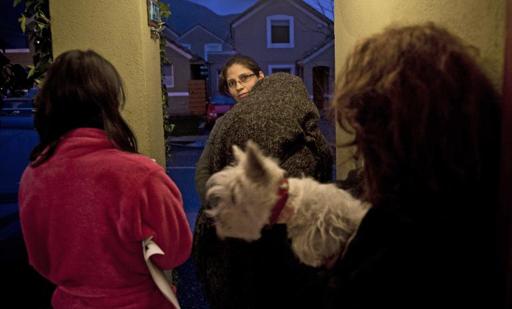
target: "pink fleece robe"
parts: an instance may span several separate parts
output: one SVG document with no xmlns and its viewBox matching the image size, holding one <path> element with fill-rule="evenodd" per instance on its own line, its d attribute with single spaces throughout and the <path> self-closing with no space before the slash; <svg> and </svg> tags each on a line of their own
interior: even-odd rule
<svg viewBox="0 0 512 309">
<path fill-rule="evenodd" d="M 143 258 L 141 241 L 150 235 L 166 254 L 152 257 L 152 261 L 162 269 L 171 269 L 183 263 L 190 255 L 192 235 L 183 208 L 182 196 L 175 184 L 166 174 L 163 168 L 145 156 L 124 152 L 115 148 L 102 130 L 87 128 L 72 130 L 62 138 L 55 153 L 48 161 L 37 167 L 27 167 L 21 181 L 19 193 L 20 217 L 24 237 L 31 265 L 41 274 L 57 285 L 52 301 L 54 308 L 173 308 L 153 283 Z"/>
</svg>

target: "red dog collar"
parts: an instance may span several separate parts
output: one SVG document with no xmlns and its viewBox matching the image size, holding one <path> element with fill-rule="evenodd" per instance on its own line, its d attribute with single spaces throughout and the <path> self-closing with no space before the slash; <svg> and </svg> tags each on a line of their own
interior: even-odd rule
<svg viewBox="0 0 512 309">
<path fill-rule="evenodd" d="M 289 185 L 288 180 L 287 178 L 283 178 L 280 182 L 278 192 L 278 199 L 275 205 L 272 210 L 269 224 L 272 225 L 276 223 L 279 217 L 287 202 L 289 194 Z"/>
</svg>

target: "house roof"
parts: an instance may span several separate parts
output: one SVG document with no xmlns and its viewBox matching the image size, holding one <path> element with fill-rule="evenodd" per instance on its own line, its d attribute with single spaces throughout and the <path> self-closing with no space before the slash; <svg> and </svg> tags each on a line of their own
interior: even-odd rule
<svg viewBox="0 0 512 309">
<path fill-rule="evenodd" d="M 225 41 L 229 38 L 229 26 L 232 20 L 238 16 L 237 14 L 226 15 L 222 16 L 216 14 L 212 11 L 204 6 L 193 3 L 186 0 L 160 0 L 169 4 L 172 15 L 167 19 L 167 26 L 172 30 L 180 35 L 197 25 L 201 25 L 215 35 Z"/>
<path fill-rule="evenodd" d="M 166 38 L 166 47 L 168 47 L 174 50 L 179 54 L 186 58 L 188 60 L 192 62 L 205 62 L 207 61 L 203 58 L 195 54 L 190 50 L 184 47 L 180 44 L 173 40 L 167 37 Z"/>
<path fill-rule="evenodd" d="M 170 27 L 165 26 L 163 32 L 165 37 L 169 40 L 173 40 L 177 39 L 180 35 L 176 33 L 176 32 L 169 28 Z"/>
<path fill-rule="evenodd" d="M 200 29 L 205 32 L 209 33 L 209 34 L 217 39 L 222 42 L 226 42 L 224 41 L 226 40 L 219 37 L 214 33 L 213 33 L 200 24 L 199 24 L 192 26 L 192 27 L 182 34 L 181 34 L 180 38 L 182 38 L 187 35 L 193 31 L 197 29 Z"/>
<path fill-rule="evenodd" d="M 298 64 L 305 64 L 313 60 L 320 55 L 325 51 L 328 49 L 333 47 L 334 43 L 334 41 L 332 37 L 330 37 L 317 46 L 316 46 L 307 52 L 298 60 L 297 61 Z"/>
<path fill-rule="evenodd" d="M 231 23 L 231 27 L 235 27 L 251 17 L 251 16 L 265 7 L 275 1 L 285 1 L 289 3 L 309 15 L 313 18 L 318 20 L 332 27 L 334 22 L 332 21 L 324 15 L 319 12 L 308 4 L 302 0 L 260 0 L 246 10 L 241 14 L 234 18 Z"/>
</svg>

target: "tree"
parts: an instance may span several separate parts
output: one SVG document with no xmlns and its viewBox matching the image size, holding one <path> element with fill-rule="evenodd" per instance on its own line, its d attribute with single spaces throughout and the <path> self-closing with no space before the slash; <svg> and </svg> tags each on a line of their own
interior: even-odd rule
<svg viewBox="0 0 512 309">
<path fill-rule="evenodd" d="M 23 3 L 25 7 L 23 12 L 19 19 L 21 30 L 27 34 L 33 55 L 34 66 L 30 67 L 27 78 L 34 81 L 37 85 L 43 79 L 46 72 L 53 59 L 52 50 L 49 5 L 49 0 L 13 0 L 13 7 Z"/>
</svg>

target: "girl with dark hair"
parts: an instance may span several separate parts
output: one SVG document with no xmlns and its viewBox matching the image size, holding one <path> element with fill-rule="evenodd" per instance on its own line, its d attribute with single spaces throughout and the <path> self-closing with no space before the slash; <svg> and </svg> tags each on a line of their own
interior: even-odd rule
<svg viewBox="0 0 512 309">
<path fill-rule="evenodd" d="M 52 155 L 61 136 L 71 130 L 84 127 L 104 130 L 109 138 L 123 151 L 137 153 L 137 143 L 134 135 L 120 113 L 125 101 L 125 95 L 120 75 L 110 62 L 91 50 L 83 52 L 77 50 L 67 52 L 55 60 L 55 64 L 48 71 L 44 86 L 36 97 L 35 104 L 36 108 L 35 119 L 35 126 L 40 136 L 40 143 L 31 154 L 32 165 L 36 166 L 48 160 Z"/>
<path fill-rule="evenodd" d="M 36 270 L 57 286 L 52 298 L 53 308 L 174 308 L 158 289 L 152 279 L 142 254 L 142 241 L 150 237 L 161 247 L 165 254 L 152 257 L 152 262 L 162 269 L 171 269 L 181 264 L 188 258 L 191 248 L 191 232 L 184 212 L 180 191 L 162 168 L 151 159 L 137 153 L 136 138 L 119 112 L 125 99 L 121 77 L 112 64 L 94 51 L 73 50 L 61 54 L 49 68 L 44 84 L 36 100 L 35 126 L 41 139 L 31 154 L 31 163 L 23 173 L 19 191 L 20 219 L 30 263 Z"/>
</svg>

